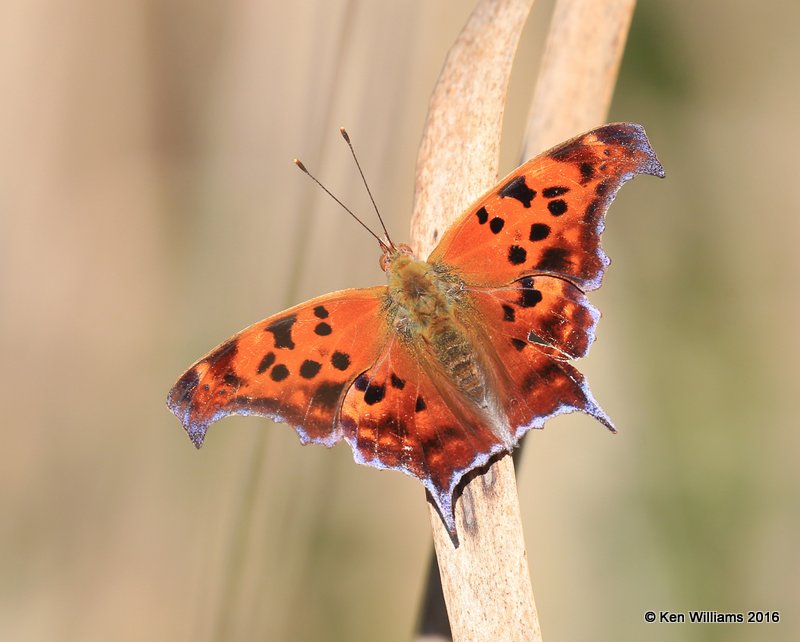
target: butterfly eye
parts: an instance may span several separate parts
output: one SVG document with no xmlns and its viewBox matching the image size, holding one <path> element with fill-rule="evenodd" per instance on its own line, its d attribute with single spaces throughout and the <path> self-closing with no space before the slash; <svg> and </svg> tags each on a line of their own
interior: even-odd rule
<svg viewBox="0 0 800 642">
<path fill-rule="evenodd" d="M 390 257 L 388 252 L 384 252 L 379 259 L 379 266 L 383 272 L 388 272 L 391 261 Z"/>
</svg>

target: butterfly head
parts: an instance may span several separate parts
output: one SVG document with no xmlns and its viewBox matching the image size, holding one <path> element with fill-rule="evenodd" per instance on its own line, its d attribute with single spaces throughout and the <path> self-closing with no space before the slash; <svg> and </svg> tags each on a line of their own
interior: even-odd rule
<svg viewBox="0 0 800 642">
<path fill-rule="evenodd" d="M 413 258 L 414 254 L 410 246 L 403 244 L 393 245 L 391 241 L 387 244 L 382 244 L 383 252 L 379 260 L 379 264 L 383 272 L 389 272 L 392 268 L 392 266 L 397 260 L 403 258 L 406 262 L 409 257 Z"/>
</svg>

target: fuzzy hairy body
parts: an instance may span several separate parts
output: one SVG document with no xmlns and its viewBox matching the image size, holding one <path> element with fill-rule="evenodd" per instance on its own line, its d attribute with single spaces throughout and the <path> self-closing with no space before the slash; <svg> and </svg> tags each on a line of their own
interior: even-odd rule
<svg viewBox="0 0 800 642">
<path fill-rule="evenodd" d="M 404 254 L 393 256 L 388 267 L 388 311 L 395 330 L 411 345 L 424 352 L 430 364 L 444 371 L 459 393 L 481 408 L 485 408 L 487 404 L 487 379 L 481 357 L 468 330 L 459 317 L 459 311 L 467 307 L 464 284 L 455 274 L 440 265 L 418 260 Z"/>
</svg>

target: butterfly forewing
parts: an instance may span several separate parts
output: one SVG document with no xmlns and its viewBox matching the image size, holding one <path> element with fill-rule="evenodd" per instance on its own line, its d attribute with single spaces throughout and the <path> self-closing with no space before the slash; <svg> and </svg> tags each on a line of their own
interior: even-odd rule
<svg viewBox="0 0 800 642">
<path fill-rule="evenodd" d="M 527 275 L 551 274 L 567 278 L 585 291 L 598 288 L 608 261 L 600 246 L 600 236 L 606 211 L 621 185 L 637 173 L 663 176 L 663 170 L 648 142 L 641 126 L 632 124 L 610 124 L 563 143 L 518 168 L 482 197 L 447 231 L 429 258 L 430 262 L 439 262 L 455 268 L 467 284 L 504 285 Z"/>
<path fill-rule="evenodd" d="M 331 445 L 340 439 L 336 426 L 338 412 L 348 387 L 357 376 L 372 365 L 386 341 L 387 327 L 381 311 L 386 294 L 386 287 L 342 291 L 314 299 L 251 326 L 222 344 L 188 369 L 169 393 L 168 405 L 180 420 L 196 446 L 201 446 L 209 424 L 224 416 L 232 414 L 262 415 L 293 425 L 303 440 Z"/>
</svg>

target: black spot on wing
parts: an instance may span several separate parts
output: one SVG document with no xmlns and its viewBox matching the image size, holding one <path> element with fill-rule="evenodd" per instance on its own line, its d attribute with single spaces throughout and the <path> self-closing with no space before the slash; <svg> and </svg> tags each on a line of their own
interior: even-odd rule
<svg viewBox="0 0 800 642">
<path fill-rule="evenodd" d="M 490 222 L 490 228 L 493 233 L 497 234 L 503 229 L 505 221 L 501 218 L 495 216 Z"/>
<path fill-rule="evenodd" d="M 520 265 L 524 263 L 527 259 L 527 251 L 523 248 L 517 245 L 512 245 L 509 249 L 508 256 L 508 260 L 511 264 L 516 265 Z"/>
<path fill-rule="evenodd" d="M 552 247 L 545 250 L 542 257 L 536 265 L 536 269 L 555 272 L 562 272 L 568 270 L 572 263 L 569 257 L 571 253 L 569 249 L 558 247 Z"/>
<path fill-rule="evenodd" d="M 332 409 L 338 406 L 343 390 L 347 382 L 342 383 L 338 382 L 321 382 L 316 388 L 313 399 L 317 403 L 324 408 Z"/>
<path fill-rule="evenodd" d="M 362 392 L 366 390 L 369 384 L 369 380 L 366 374 L 361 374 L 355 379 L 354 384 L 355 389 Z"/>
<path fill-rule="evenodd" d="M 296 314 L 275 321 L 265 328 L 265 332 L 273 333 L 275 348 L 281 348 L 294 349 L 295 345 L 292 339 L 292 327 L 296 321 Z"/>
<path fill-rule="evenodd" d="M 382 401 L 385 395 L 386 389 L 384 384 L 377 384 L 373 382 L 369 384 L 364 392 L 364 401 L 369 405 L 373 405 Z"/>
<path fill-rule="evenodd" d="M 314 332 L 320 336 L 327 336 L 332 333 L 332 329 L 330 325 L 325 322 L 321 322 L 316 325 Z"/>
<path fill-rule="evenodd" d="M 323 305 L 319 305 L 314 308 L 314 312 L 315 316 L 321 319 L 327 318 L 329 316 L 329 312 L 327 310 Z"/>
<path fill-rule="evenodd" d="M 587 183 L 593 179 L 595 175 L 595 168 L 591 163 L 587 162 L 582 162 L 579 167 L 580 172 L 581 176 L 581 184 L 583 185 Z"/>
<path fill-rule="evenodd" d="M 556 199 L 549 202 L 547 206 L 550 213 L 554 216 L 561 216 L 567 211 L 568 207 L 566 202 L 562 199 Z"/>
<path fill-rule="evenodd" d="M 223 379 L 224 383 L 232 387 L 238 387 L 241 385 L 242 381 L 233 371 L 229 371 L 224 374 Z"/>
<path fill-rule="evenodd" d="M 345 371 L 350 365 L 350 356 L 346 353 L 335 351 L 331 358 L 331 365 L 338 370 Z"/>
<path fill-rule="evenodd" d="M 542 195 L 546 198 L 554 198 L 562 195 L 569 192 L 569 188 L 564 186 L 551 186 L 553 187 L 544 188 L 542 191 Z"/>
<path fill-rule="evenodd" d="M 393 372 L 390 377 L 391 384 L 394 388 L 402 390 L 405 386 L 405 381 L 399 377 Z"/>
<path fill-rule="evenodd" d="M 542 223 L 535 223 L 531 225 L 529 240 L 533 242 L 542 240 L 547 238 L 551 230 L 550 226 Z"/>
<path fill-rule="evenodd" d="M 321 363 L 311 360 L 305 360 L 301 365 L 300 370 L 300 374 L 303 378 L 307 379 L 311 379 L 315 377 L 319 372 L 321 368 Z"/>
<path fill-rule="evenodd" d="M 427 407 L 425 402 L 424 400 L 421 396 L 417 396 L 415 407 L 415 412 L 420 412 L 424 411 Z"/>
<path fill-rule="evenodd" d="M 259 364 L 257 370 L 257 374 L 262 374 L 274 364 L 276 358 L 274 352 L 268 352 L 263 358 Z"/>
<path fill-rule="evenodd" d="M 535 190 L 530 189 L 526 184 L 524 176 L 519 176 L 513 179 L 498 191 L 499 196 L 506 198 L 513 198 L 517 200 L 526 208 L 530 208 L 532 201 L 536 194 Z"/>
<path fill-rule="evenodd" d="M 512 344 L 517 351 L 521 351 L 526 347 L 527 343 L 524 341 L 516 338 L 512 338 L 511 341 Z"/>
<path fill-rule="evenodd" d="M 507 304 L 503 304 L 502 306 L 504 313 L 504 321 L 513 322 L 515 321 L 515 311 L 513 307 Z"/>
<path fill-rule="evenodd" d="M 542 293 L 538 290 L 534 289 L 533 284 L 529 287 L 524 287 L 520 290 L 519 299 L 519 304 L 524 308 L 531 308 L 533 307 L 542 300 Z"/>
<path fill-rule="evenodd" d="M 488 212 L 485 207 L 482 207 L 476 211 L 476 214 L 480 225 L 482 225 L 486 223 L 488 219 Z"/>
<path fill-rule="evenodd" d="M 271 370 L 270 376 L 274 381 L 279 382 L 287 378 L 290 374 L 288 368 L 282 364 L 278 364 Z"/>
</svg>

